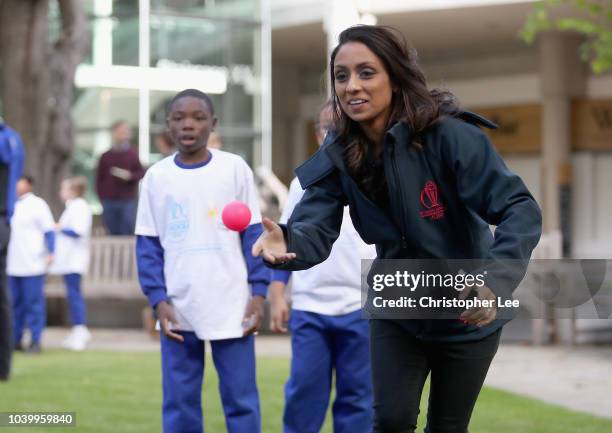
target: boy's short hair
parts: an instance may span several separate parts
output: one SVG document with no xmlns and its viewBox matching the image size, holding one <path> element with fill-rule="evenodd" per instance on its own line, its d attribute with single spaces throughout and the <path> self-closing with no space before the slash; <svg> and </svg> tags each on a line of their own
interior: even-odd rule
<svg viewBox="0 0 612 433">
<path fill-rule="evenodd" d="M 74 176 L 76 177 L 67 178 L 66 180 L 69 186 L 75 193 L 79 197 L 83 197 L 87 189 L 88 183 L 86 176 Z"/>
<path fill-rule="evenodd" d="M 197 98 L 202 100 L 206 103 L 210 110 L 211 116 L 214 116 L 214 107 L 211 98 L 207 94 L 196 89 L 185 89 L 174 96 L 170 101 L 166 107 L 166 116 L 170 116 L 169 115 L 175 102 L 184 97 L 192 97 Z"/>
<path fill-rule="evenodd" d="M 24 180 L 31 186 L 33 186 L 35 182 L 34 183 L 34 179 L 31 175 L 27 174 L 25 174 L 20 177 L 20 180 Z"/>
</svg>

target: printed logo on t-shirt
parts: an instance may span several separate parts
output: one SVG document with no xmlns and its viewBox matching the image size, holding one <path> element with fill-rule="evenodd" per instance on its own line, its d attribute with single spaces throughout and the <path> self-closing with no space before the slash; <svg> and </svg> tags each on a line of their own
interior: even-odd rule
<svg viewBox="0 0 612 433">
<path fill-rule="evenodd" d="M 445 208 L 439 201 L 438 187 L 437 187 L 436 183 L 430 180 L 425 185 L 420 195 L 420 203 L 427 209 L 424 211 L 420 211 L 419 214 L 422 218 L 428 218 L 432 220 L 440 219 L 444 216 Z"/>
<path fill-rule="evenodd" d="M 168 212 L 167 219 L 167 235 L 169 240 L 174 241 L 181 241 L 185 239 L 190 225 L 188 214 L 188 203 L 179 203 L 171 196 L 167 211 Z"/>
</svg>

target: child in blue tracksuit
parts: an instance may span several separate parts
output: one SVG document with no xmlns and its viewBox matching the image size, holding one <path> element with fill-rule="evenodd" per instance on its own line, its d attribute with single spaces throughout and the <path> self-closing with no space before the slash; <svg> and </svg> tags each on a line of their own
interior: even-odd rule
<svg viewBox="0 0 612 433">
<path fill-rule="evenodd" d="M 261 260 L 252 258 L 249 252 L 254 241 L 261 232 L 261 220 L 252 172 L 246 163 L 238 156 L 218 150 L 207 150 L 208 136 L 217 124 L 211 99 L 200 91 L 189 89 L 177 94 L 168 106 L 167 128 L 179 152 L 153 165 L 142 182 L 136 228 L 137 241 L 136 250 L 140 283 L 161 325 L 162 378 L 163 386 L 163 432 L 168 433 L 201 433 L 203 429 L 201 398 L 204 362 L 204 340 L 210 340 L 213 360 L 219 376 L 221 396 L 228 433 L 256 433 L 260 431 L 260 411 L 255 372 L 254 334 L 259 328 L 263 315 L 263 304 L 271 274 Z M 236 200 L 246 203 L 252 214 L 251 224 L 240 234 L 226 229 L 221 220 L 221 212 L 225 205 Z"/>
<path fill-rule="evenodd" d="M 33 179 L 24 175 L 16 184 L 18 198 L 11 223 L 11 237 L 9 243 L 7 261 L 7 273 L 11 289 L 14 315 L 13 324 L 15 350 L 23 350 L 21 343 L 24 329 L 29 328 L 31 335 L 30 346 L 25 350 L 30 353 L 39 353 L 41 349 L 40 341 L 46 322 L 46 307 L 43 289 L 45 275 L 49 266 L 52 262 L 55 245 L 54 222 L 50 209 L 43 199 L 32 193 Z"/>
<path fill-rule="evenodd" d="M 355 229 L 346 208 L 344 212 L 340 234 L 326 261 L 310 269 L 297 272 L 274 270 L 270 287 L 271 311 L 271 330 L 277 332 L 286 332 L 284 322 L 289 314 L 287 302 L 284 295 L 284 288 L 291 276 L 292 282 L 291 300 L 292 306 L 289 322 L 292 345 L 291 373 L 285 388 L 285 406 L 283 418 L 283 432 L 288 433 L 318 433 L 324 421 L 329 401 L 333 377 L 335 376 L 336 395 L 332 408 L 334 433 L 370 433 L 372 429 L 372 395 L 368 330 L 368 322 L 362 318 L 361 305 L 361 259 L 374 259 L 376 250 L 362 241 Z M 289 194 L 280 222 L 285 224 L 304 193 L 296 177 L 291 183 Z M 332 121 L 331 103 L 327 102 L 321 109 L 316 134 L 320 145 Z"/>
</svg>

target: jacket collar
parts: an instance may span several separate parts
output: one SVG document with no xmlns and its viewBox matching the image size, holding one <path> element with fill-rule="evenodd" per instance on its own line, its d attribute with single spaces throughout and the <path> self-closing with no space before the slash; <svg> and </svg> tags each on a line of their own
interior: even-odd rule
<svg viewBox="0 0 612 433">
<path fill-rule="evenodd" d="M 348 173 L 348 169 L 344 161 L 344 147 L 336 136 L 334 136 L 326 143 L 324 143 L 320 150 L 325 152 L 329 157 L 337 168 L 346 173 Z M 398 143 L 406 142 L 410 138 L 411 132 L 410 126 L 405 121 L 397 121 L 386 132 L 384 138 L 384 147 Z"/>
<path fill-rule="evenodd" d="M 411 139 L 412 129 L 408 123 L 404 121 L 397 121 L 386 131 L 384 138 L 384 144 L 385 148 L 392 146 L 398 143 L 408 143 Z M 336 136 L 332 136 L 325 142 L 320 150 L 326 153 L 332 161 L 334 165 L 344 172 L 348 172 L 347 168 L 344 162 L 344 148 Z M 479 126 L 485 127 L 489 129 L 497 129 L 497 125 L 484 117 L 469 111 L 462 111 L 454 117 L 456 117 L 466 122 Z"/>
</svg>

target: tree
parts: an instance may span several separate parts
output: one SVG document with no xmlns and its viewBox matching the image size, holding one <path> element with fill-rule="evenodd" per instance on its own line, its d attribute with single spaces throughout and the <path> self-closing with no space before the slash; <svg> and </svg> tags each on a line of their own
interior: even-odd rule
<svg viewBox="0 0 612 433">
<path fill-rule="evenodd" d="M 533 11 L 528 17 L 520 34 L 526 42 L 531 44 L 540 32 L 554 29 L 562 31 L 572 31 L 577 32 L 585 36 L 586 40 L 580 48 L 582 58 L 589 62 L 594 72 L 599 73 L 612 69 L 612 1 L 608 0 L 543 0 L 536 3 Z"/>
<path fill-rule="evenodd" d="M 35 190 L 47 200 L 54 212 L 58 213 L 62 206 L 57 193 L 60 181 L 70 174 L 74 140 L 73 128 L 70 110 L 72 101 L 75 70 L 88 46 L 86 27 L 86 18 L 82 0 L 57 0 L 60 34 L 54 41 L 50 41 L 49 19 L 50 0 L 0 0 L 0 94 L 5 122 L 21 134 L 27 153 L 25 172 L 34 176 L 36 180 Z"/>
</svg>

